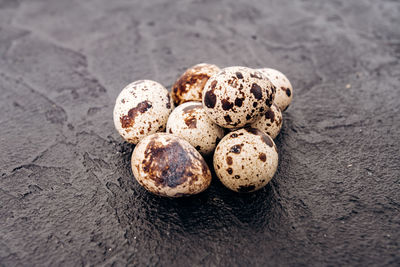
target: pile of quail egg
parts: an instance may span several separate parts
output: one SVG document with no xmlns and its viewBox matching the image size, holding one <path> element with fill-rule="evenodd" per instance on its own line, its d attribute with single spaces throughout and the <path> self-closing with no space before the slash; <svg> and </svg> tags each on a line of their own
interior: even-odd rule
<svg viewBox="0 0 400 267">
<path fill-rule="evenodd" d="M 270 68 L 258 69 L 236 66 L 222 69 L 212 64 L 202 63 L 187 69 L 172 86 L 171 93 L 159 83 L 149 80 L 140 80 L 127 85 L 117 97 L 113 115 L 115 127 L 121 136 L 128 142 L 136 145 L 131 157 L 131 165 L 134 176 L 140 185 L 149 191 L 160 196 L 175 197 L 197 194 L 207 189 L 211 182 L 211 172 L 204 158 L 212 157 L 215 174 L 225 186 L 233 191 L 246 193 L 255 191 L 265 186 L 275 174 L 278 164 L 278 152 L 273 140 L 279 133 L 282 126 L 282 111 L 285 111 L 291 102 L 293 95 L 293 89 L 287 77 L 279 71 Z"/>
</svg>

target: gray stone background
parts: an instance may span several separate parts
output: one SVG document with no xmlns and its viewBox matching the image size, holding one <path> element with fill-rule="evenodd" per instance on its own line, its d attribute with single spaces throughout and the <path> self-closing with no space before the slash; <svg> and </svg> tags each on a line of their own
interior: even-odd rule
<svg viewBox="0 0 400 267">
<path fill-rule="evenodd" d="M 204 0 L 166 1 L 88 0 L 84 1 L 0 0 L 0 266 L 138 265 L 217 266 L 400 266 L 400 155 L 400 88 L 400 1 L 343 1 L 218 1 Z M 120 138 L 113 127 L 112 110 L 116 96 L 126 84 L 137 79 L 153 79 L 169 87 L 186 68 L 201 62 L 215 63 L 220 66 L 242 65 L 252 67 L 274 67 L 287 74 L 294 87 L 294 102 L 284 115 L 284 126 L 276 141 L 280 156 L 278 172 L 268 187 L 254 194 L 240 195 L 230 192 L 214 179 L 211 188 L 201 195 L 192 198 L 173 200 L 156 197 L 144 191 L 133 179 L 129 165 L 132 148 Z"/>
</svg>

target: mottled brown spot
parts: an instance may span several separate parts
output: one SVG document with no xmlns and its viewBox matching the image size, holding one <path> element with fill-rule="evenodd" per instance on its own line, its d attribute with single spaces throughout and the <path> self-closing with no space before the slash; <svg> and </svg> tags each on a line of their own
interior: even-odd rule
<svg viewBox="0 0 400 267">
<path fill-rule="evenodd" d="M 169 130 L 169 133 L 173 134 L 171 133 L 173 133 L 171 127 Z"/>
<path fill-rule="evenodd" d="M 214 90 L 217 84 L 217 81 L 215 80 L 213 81 L 212 81 L 211 85 L 211 89 Z"/>
<path fill-rule="evenodd" d="M 268 146 L 273 147 L 273 142 L 270 137 L 258 129 L 249 127 L 245 127 L 247 128 L 244 128 L 247 132 L 252 133 L 252 134 L 260 136 L 263 142 L 268 145 Z"/>
<path fill-rule="evenodd" d="M 243 79 L 243 76 L 241 72 L 236 72 L 236 77 L 239 79 Z"/>
<path fill-rule="evenodd" d="M 270 107 L 273 103 L 273 94 L 269 95 L 269 96 L 266 100 L 265 102 L 268 107 Z"/>
<path fill-rule="evenodd" d="M 242 146 L 242 144 L 239 144 L 232 146 L 229 151 L 230 152 L 237 154 L 240 154 Z"/>
<path fill-rule="evenodd" d="M 229 110 L 233 107 L 233 103 L 232 103 L 226 99 L 222 99 L 221 102 L 223 111 L 224 110 Z"/>
<path fill-rule="evenodd" d="M 265 114 L 265 118 L 271 120 L 269 121 L 273 122 L 275 118 L 275 114 L 271 108 L 268 108 L 268 109 Z"/>
<path fill-rule="evenodd" d="M 204 100 L 205 105 L 209 108 L 214 108 L 216 104 L 216 95 L 214 94 L 215 86 L 217 85 L 217 81 L 213 80 L 211 84 L 211 90 L 208 90 L 205 95 Z"/>
<path fill-rule="evenodd" d="M 241 107 L 243 103 L 243 98 L 236 98 L 235 101 L 235 105 L 239 107 Z"/>
<path fill-rule="evenodd" d="M 225 116 L 224 117 L 224 118 L 227 123 L 231 123 L 232 121 L 231 117 L 229 116 L 231 115 L 227 115 Z"/>
<path fill-rule="evenodd" d="M 239 186 L 238 191 L 239 192 L 243 193 L 247 193 L 253 191 L 255 189 L 255 185 L 249 185 L 247 186 Z"/>
<path fill-rule="evenodd" d="M 258 84 L 254 83 L 253 83 L 250 91 L 258 101 L 259 100 L 262 98 L 262 90 L 260 86 Z"/>
<path fill-rule="evenodd" d="M 276 92 L 276 88 L 273 84 L 271 87 L 273 94 L 277 93 Z"/>
<path fill-rule="evenodd" d="M 233 162 L 232 157 L 228 156 L 227 155 L 226 161 L 228 165 L 232 165 Z"/>
<path fill-rule="evenodd" d="M 264 153 L 260 153 L 259 155 L 259 159 L 264 162 L 266 161 L 266 154 Z"/>
<path fill-rule="evenodd" d="M 167 95 L 167 99 L 166 108 L 168 109 L 172 108 L 171 107 L 170 95 L 168 91 Z"/>
<path fill-rule="evenodd" d="M 290 88 L 286 88 L 286 93 L 289 98 L 291 96 L 291 92 Z"/>
<path fill-rule="evenodd" d="M 125 99 L 123 99 L 122 98 L 121 103 L 125 103 Z"/>
<path fill-rule="evenodd" d="M 146 100 L 140 103 L 135 107 L 129 110 L 127 115 L 120 117 L 120 120 L 122 128 L 127 128 L 133 126 L 135 121 L 136 116 L 140 113 L 144 113 L 149 109 L 152 107 L 152 103 Z"/>
<path fill-rule="evenodd" d="M 191 115 L 190 115 L 185 118 L 184 119 L 185 124 L 191 129 L 197 128 L 197 121 L 196 117 L 195 117 Z"/>
<path fill-rule="evenodd" d="M 142 134 L 144 134 L 144 130 L 142 130 L 144 129 L 140 130 L 140 134 L 144 135 Z"/>
<path fill-rule="evenodd" d="M 250 77 L 258 79 L 262 79 L 263 77 L 261 73 L 257 71 L 253 73 L 250 73 Z"/>
<path fill-rule="evenodd" d="M 232 174 L 233 172 L 232 168 L 228 168 L 227 171 L 229 174 Z"/>
</svg>

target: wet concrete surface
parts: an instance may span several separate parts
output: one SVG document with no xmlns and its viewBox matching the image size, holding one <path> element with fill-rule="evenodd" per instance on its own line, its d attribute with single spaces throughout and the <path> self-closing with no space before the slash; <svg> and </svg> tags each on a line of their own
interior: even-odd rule
<svg viewBox="0 0 400 267">
<path fill-rule="evenodd" d="M 80 1 L 0 0 L 0 167 L 0 266 L 65 266 L 94 265 L 117 266 L 131 265 L 220 266 L 398 266 L 400 262 L 400 103 L 400 5 L 398 1 L 205 1 L 116 1 L 96 0 Z M 112 113 L 115 97 L 125 85 L 137 79 L 153 79 L 169 87 L 186 68 L 201 62 L 215 63 L 220 66 L 242 65 L 252 67 L 274 67 L 287 74 L 294 87 L 294 103 L 284 114 L 284 126 L 276 141 L 280 157 L 278 172 L 267 187 L 255 194 L 239 195 L 227 190 L 215 179 L 207 191 L 196 197 L 174 200 L 156 197 L 148 193 L 134 181 L 129 164 L 133 146 L 124 142 L 113 128 Z"/>
</svg>

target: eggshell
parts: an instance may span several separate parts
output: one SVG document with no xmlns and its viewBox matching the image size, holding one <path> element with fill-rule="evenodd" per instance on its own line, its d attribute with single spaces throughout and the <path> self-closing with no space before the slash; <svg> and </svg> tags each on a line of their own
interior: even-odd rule
<svg viewBox="0 0 400 267">
<path fill-rule="evenodd" d="M 220 71 L 220 68 L 216 65 L 204 63 L 200 63 L 186 70 L 178 79 L 172 87 L 171 94 L 174 101 L 177 105 L 190 101 L 202 101 L 202 93 L 204 86 L 209 78 L 214 74 Z"/>
<path fill-rule="evenodd" d="M 286 110 L 291 103 L 293 96 L 293 88 L 289 80 L 284 74 L 277 70 L 269 68 L 266 68 L 262 69 L 258 69 L 267 77 L 268 77 L 271 82 L 276 88 L 276 93 L 274 102 L 278 105 L 282 112 Z"/>
<path fill-rule="evenodd" d="M 203 155 L 210 155 L 214 150 L 217 144 L 224 136 L 224 129 L 215 124 L 214 122 L 209 119 L 203 107 L 201 102 L 195 102 L 187 102 L 177 107 L 170 115 L 168 120 L 166 129 L 168 133 L 172 133 L 185 139 Z"/>
<path fill-rule="evenodd" d="M 279 107 L 278 107 L 275 102 L 271 107 L 264 112 L 257 120 L 250 125 L 251 127 L 256 128 L 262 131 L 267 134 L 273 139 L 278 135 L 282 127 L 283 122 L 282 113 Z"/>
<path fill-rule="evenodd" d="M 206 163 L 198 151 L 185 140 L 175 135 L 164 133 L 157 133 L 146 137 L 139 142 L 132 153 L 131 164 L 133 173 L 139 184 L 149 191 L 160 196 L 177 197 L 197 194 L 203 191 L 210 185 L 211 179 L 211 173 Z"/>
<path fill-rule="evenodd" d="M 208 80 L 204 88 L 203 95 L 203 105 L 209 117 L 217 124 L 222 127 L 229 128 L 240 128 L 255 121 L 259 115 L 272 105 L 275 93 L 275 89 L 267 78 L 259 71 L 245 67 L 234 66 L 223 69 Z"/>
<path fill-rule="evenodd" d="M 216 175 L 225 186 L 233 191 L 245 193 L 255 191 L 265 186 L 272 178 L 277 170 L 278 162 L 278 154 L 277 149 L 271 137 L 259 130 L 254 128 L 245 128 L 230 133 L 223 138 L 218 145 L 214 154 L 213 162 Z"/>
<path fill-rule="evenodd" d="M 149 80 L 139 80 L 128 85 L 122 90 L 116 100 L 114 111 L 114 123 L 115 127 L 121 136 L 129 143 L 137 144 L 141 139 L 150 134 L 157 132 L 164 131 L 169 115 L 174 107 L 173 102 L 167 89 L 157 82 Z"/>
</svg>

